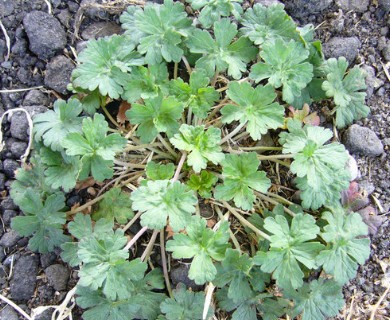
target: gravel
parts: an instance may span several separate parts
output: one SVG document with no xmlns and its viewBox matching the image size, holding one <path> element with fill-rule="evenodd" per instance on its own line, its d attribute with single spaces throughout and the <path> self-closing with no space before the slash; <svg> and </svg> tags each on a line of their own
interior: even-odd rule
<svg viewBox="0 0 390 320">
<path fill-rule="evenodd" d="M 381 141 L 377 136 L 371 129 L 354 124 L 355 125 L 350 126 L 348 130 L 344 133 L 343 142 L 346 148 L 353 154 L 355 153 L 373 157 L 381 155 L 384 151 L 383 145 Z"/>
<path fill-rule="evenodd" d="M 71 60 L 63 56 L 56 56 L 48 63 L 47 67 L 44 81 L 46 86 L 64 95 L 68 93 L 67 87 L 72 71 L 75 67 Z"/>
<path fill-rule="evenodd" d="M 15 263 L 13 272 L 13 276 L 10 282 L 10 292 L 13 299 L 17 301 L 27 301 L 33 296 L 37 280 L 38 266 L 38 260 L 36 256 L 21 256 Z"/>
<path fill-rule="evenodd" d="M 330 58 L 332 57 L 337 58 L 343 56 L 346 58 L 349 63 L 351 63 L 354 61 L 358 54 L 361 44 L 360 40 L 356 37 L 333 37 L 328 42 L 323 45 L 323 51 L 326 58 Z"/>
<path fill-rule="evenodd" d="M 57 291 L 62 291 L 66 289 L 70 273 L 68 269 L 64 266 L 60 264 L 55 264 L 50 266 L 45 269 L 45 273 L 47 277 L 49 284 Z"/>
</svg>

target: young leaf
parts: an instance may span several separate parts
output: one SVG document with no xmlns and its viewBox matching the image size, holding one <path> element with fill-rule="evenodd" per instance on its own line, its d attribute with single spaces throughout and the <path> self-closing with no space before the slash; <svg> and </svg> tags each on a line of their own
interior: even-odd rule
<svg viewBox="0 0 390 320">
<path fill-rule="evenodd" d="M 368 115 L 369 111 L 369 107 L 365 105 L 365 99 L 366 93 L 363 91 L 366 89 L 365 78 L 365 74 L 363 70 L 356 66 L 353 68 L 346 74 L 348 63 L 344 57 L 340 57 L 337 61 L 335 58 L 328 59 L 321 68 L 326 75 L 327 80 L 323 81 L 322 88 L 328 97 L 333 97 L 336 107 L 336 124 L 338 128 L 343 128 L 353 122 L 353 120 L 358 120 Z"/>
<path fill-rule="evenodd" d="M 148 66 L 148 68 L 141 66 L 133 69 L 129 77 L 129 80 L 124 87 L 124 93 L 122 94 L 122 98 L 125 99 L 131 103 L 135 102 L 141 98 L 144 99 L 148 99 L 157 97 L 161 92 L 167 93 L 168 73 L 167 67 L 165 63 L 160 64 Z"/>
<path fill-rule="evenodd" d="M 233 199 L 236 206 L 246 210 L 252 209 L 255 199 L 254 190 L 264 193 L 266 193 L 270 185 L 270 180 L 266 177 L 266 173 L 263 171 L 257 171 L 260 163 L 255 152 L 238 154 L 232 154 L 226 155 L 225 160 L 221 163 L 223 169 L 222 173 L 224 180 L 224 184 L 216 187 L 214 195 L 217 200 L 229 200 Z"/>
<path fill-rule="evenodd" d="M 129 73 L 134 66 L 139 66 L 144 63 L 143 59 L 138 53 L 134 51 L 134 46 L 128 37 L 121 35 L 114 35 L 109 37 L 89 41 L 87 47 L 79 54 L 78 59 L 79 65 L 72 73 L 72 82 L 75 87 L 79 87 L 91 91 L 98 89 L 102 96 L 108 96 L 114 99 L 118 99 L 123 92 L 123 86 L 130 80 Z"/>
<path fill-rule="evenodd" d="M 122 192 L 121 188 L 114 187 L 104 194 L 104 198 L 99 202 L 98 209 L 93 213 L 92 218 L 96 221 L 102 218 L 111 219 L 115 219 L 119 224 L 124 224 L 130 219 L 134 216 L 134 214 L 131 208 L 132 204 L 129 193 Z"/>
<path fill-rule="evenodd" d="M 341 208 L 337 208 L 331 212 L 328 211 L 324 212 L 322 218 L 328 222 L 320 236 L 328 243 L 325 250 L 322 251 L 317 258 L 317 263 L 323 265 L 323 269 L 328 273 L 333 275 L 336 282 L 342 285 L 346 283 L 351 279 L 355 277 L 358 264 L 363 264 L 369 258 L 370 252 L 370 242 L 369 238 L 360 238 L 368 234 L 368 227 L 362 220 L 361 216 L 357 213 L 345 214 Z"/>
<path fill-rule="evenodd" d="M 69 99 L 68 102 L 60 99 L 54 103 L 54 110 L 50 110 L 44 113 L 39 114 L 34 117 L 34 136 L 36 141 L 40 141 L 42 139 L 45 146 L 49 147 L 54 151 L 59 151 L 63 150 L 61 143 L 68 133 L 73 132 L 81 132 L 81 128 L 82 118 L 79 116 L 82 111 L 82 106 L 78 99 Z"/>
<path fill-rule="evenodd" d="M 302 205 L 307 208 L 317 209 L 324 204 L 331 204 L 340 199 L 340 191 L 349 187 L 349 175 L 344 168 L 348 159 L 348 155 L 343 145 L 335 142 L 329 144 L 325 144 L 333 135 L 331 130 L 320 127 L 314 127 L 307 124 L 301 129 L 301 123 L 297 120 L 288 120 L 289 133 L 284 132 L 280 134 L 280 142 L 283 146 L 283 153 L 290 153 L 294 154 L 294 160 L 291 165 L 290 170 L 298 176 L 297 183 L 298 187 L 302 190 L 301 197 L 303 201 Z"/>
<path fill-rule="evenodd" d="M 296 29 L 296 25 L 293 20 L 284 10 L 284 5 L 277 3 L 266 7 L 261 4 L 256 4 L 251 8 L 246 11 L 241 22 L 244 27 L 240 29 L 241 33 L 246 36 L 257 45 L 262 45 L 262 44 L 279 38 L 280 39 L 287 41 L 298 38 L 298 34 Z"/>
<path fill-rule="evenodd" d="M 209 82 L 209 78 L 205 75 L 203 71 L 193 71 L 190 76 L 189 84 L 185 82 L 181 79 L 171 80 L 170 90 L 171 94 L 177 97 L 181 101 L 185 103 L 185 107 L 189 107 L 192 111 L 198 118 L 203 119 L 207 117 L 207 113 L 213 105 L 219 98 L 219 94 L 212 86 L 208 86 Z"/>
<path fill-rule="evenodd" d="M 198 10 L 202 9 L 200 12 L 198 19 L 202 24 L 204 28 L 208 28 L 212 26 L 214 22 L 218 21 L 221 17 L 229 17 L 232 12 L 237 19 L 242 12 L 242 6 L 238 3 L 242 3 L 242 0 L 189 0 L 186 2 L 190 3 L 193 9 Z"/>
<path fill-rule="evenodd" d="M 71 239 L 63 234 L 62 225 L 66 223 L 66 213 L 59 211 L 64 209 L 65 205 L 65 197 L 62 193 L 51 194 L 43 203 L 39 194 L 30 189 L 27 189 L 23 198 L 19 201 L 18 205 L 25 215 L 13 218 L 11 224 L 12 229 L 22 236 L 33 236 L 29 241 L 29 248 L 33 251 L 37 251 L 41 253 L 51 252 L 54 248 Z"/>
<path fill-rule="evenodd" d="M 90 92 L 87 91 L 87 95 L 82 98 L 81 102 L 83 111 L 90 116 L 93 116 L 100 107 L 105 104 L 105 97 L 100 94 L 99 89 L 95 89 L 94 91 Z M 83 92 L 84 94 L 84 89 Z"/>
<path fill-rule="evenodd" d="M 199 320 L 203 319 L 203 311 L 205 296 L 203 292 L 199 292 L 195 293 L 191 291 L 186 290 L 186 286 L 180 282 L 175 290 L 173 290 L 174 298 L 168 298 L 163 301 L 160 306 L 162 313 L 164 313 L 167 320 Z M 210 308 L 208 313 L 208 317 L 212 317 L 212 308 Z"/>
<path fill-rule="evenodd" d="M 300 262 L 309 269 L 313 269 L 317 267 L 315 260 L 318 254 L 324 247 L 321 243 L 308 241 L 315 239 L 320 231 L 319 227 L 316 224 L 314 219 L 311 215 L 303 214 L 297 214 L 292 220 L 290 227 L 287 220 L 284 216 L 279 215 L 266 218 L 264 222 L 264 228 L 272 234 L 270 242 L 270 249 L 267 253 L 259 251 L 254 259 L 255 264 L 261 265 L 261 270 L 265 272 L 271 273 L 278 286 L 287 289 L 292 288 L 296 289 L 303 285 L 303 273 L 299 264 Z"/>
<path fill-rule="evenodd" d="M 189 180 L 188 180 L 187 184 L 192 190 L 197 191 L 199 195 L 203 198 L 207 199 L 211 197 L 211 190 L 215 184 L 218 180 L 216 176 L 212 174 L 207 171 L 201 171 L 199 175 L 192 174 Z"/>
<path fill-rule="evenodd" d="M 185 185 L 177 181 L 173 182 L 166 180 L 158 180 L 156 181 L 148 181 L 145 186 L 141 186 L 131 194 L 132 206 L 133 210 L 144 212 L 141 217 L 141 225 L 154 229 L 162 229 L 167 223 L 167 219 L 169 216 L 169 223 L 174 231 L 178 231 L 185 228 L 187 224 L 191 221 L 191 216 L 195 211 L 195 204 L 197 203 L 197 199 L 192 191 Z"/>
<path fill-rule="evenodd" d="M 81 163 L 79 157 L 75 157 L 66 155 L 65 152 L 55 152 L 48 148 L 42 148 L 40 151 L 41 160 L 47 167 L 44 173 L 46 178 L 46 183 L 54 189 L 62 188 L 66 192 L 68 192 L 75 187 L 79 172 L 81 168 Z"/>
<path fill-rule="evenodd" d="M 309 283 L 306 283 L 296 291 L 290 292 L 286 295 L 294 300 L 293 318 L 299 314 L 302 314 L 302 320 L 324 320 L 337 315 L 344 305 L 344 303 L 341 286 L 332 280 L 324 280 L 322 277 L 317 280 L 314 280 Z"/>
<path fill-rule="evenodd" d="M 148 179 L 156 181 L 157 180 L 170 180 L 174 175 L 174 173 L 175 167 L 173 163 L 163 164 L 158 164 L 152 161 L 150 161 L 146 166 L 146 174 Z"/>
<path fill-rule="evenodd" d="M 272 86 L 269 85 L 265 86 L 258 85 L 256 88 L 252 88 L 250 84 L 246 82 L 242 83 L 234 82 L 230 82 L 227 92 L 228 97 L 237 105 L 229 104 L 221 108 L 222 120 L 223 123 L 230 123 L 234 121 L 238 121 L 241 123 L 247 123 L 246 130 L 254 140 L 260 140 L 262 134 L 266 134 L 269 129 L 275 129 L 284 125 L 284 107 L 275 102 L 276 94 Z"/>
<path fill-rule="evenodd" d="M 300 97 L 302 89 L 306 87 L 308 83 L 312 80 L 313 74 L 313 66 L 307 62 L 303 62 L 309 57 L 309 51 L 304 48 L 302 44 L 293 40 L 287 43 L 280 39 L 274 39 L 276 40 L 264 43 L 260 55 L 264 62 L 257 63 L 253 66 L 249 77 L 257 82 L 259 82 L 264 79 L 268 79 L 268 83 L 272 85 L 274 88 L 278 88 L 282 87 L 283 100 L 290 104 L 294 102 L 295 97 Z"/>
<path fill-rule="evenodd" d="M 166 250 L 173 252 L 172 256 L 176 259 L 186 258 L 187 259 L 193 258 L 189 271 L 189 278 L 195 281 L 196 284 L 203 284 L 208 281 L 213 281 L 217 273 L 217 269 L 214 265 L 213 260 L 220 261 L 224 260 L 226 249 L 231 246 L 228 242 L 230 236 L 228 232 L 229 225 L 226 221 L 222 222 L 218 230 L 214 231 L 206 227 L 206 221 L 198 216 L 193 216 L 188 224 L 186 228 L 187 234 L 178 233 L 173 236 L 173 240 L 169 240 L 166 245 Z"/>
<path fill-rule="evenodd" d="M 219 144 L 221 137 L 221 130 L 212 126 L 205 131 L 205 126 L 191 126 L 186 124 L 182 124 L 179 130 L 181 132 L 174 135 L 170 140 L 173 145 L 177 148 L 189 152 L 187 163 L 192 166 L 194 171 L 198 173 L 203 169 L 206 169 L 208 160 L 215 164 L 220 163 L 224 158 L 224 154 L 220 151 L 223 151 Z"/>
<path fill-rule="evenodd" d="M 135 102 L 130 110 L 126 111 L 126 115 L 132 124 L 139 124 L 138 128 L 136 132 L 138 136 L 140 136 L 142 142 L 147 143 L 151 142 L 160 132 L 165 132 L 169 136 L 171 136 L 178 131 L 179 126 L 178 119 L 180 118 L 184 108 L 183 104 L 172 97 L 164 98 L 161 94 L 158 97 L 144 100 L 145 105 L 137 104 Z"/>
<path fill-rule="evenodd" d="M 126 139 L 116 133 L 107 135 L 108 127 L 108 123 L 104 120 L 104 116 L 96 113 L 93 119 L 89 118 L 84 119 L 82 126 L 83 136 L 79 133 L 69 133 L 62 143 L 62 144 L 66 150 L 66 154 L 72 156 L 81 156 L 83 171 L 79 178 L 81 180 L 85 179 L 91 171 L 93 177 L 98 181 L 103 181 L 104 179 L 112 177 L 113 172 L 112 168 L 115 153 L 122 151 L 122 150 L 126 143 Z"/>
<path fill-rule="evenodd" d="M 133 42 L 139 44 L 137 48 L 140 53 L 145 55 L 145 59 L 146 63 L 152 65 L 161 63 L 164 60 L 168 62 L 179 62 L 183 54 L 181 46 L 183 40 L 188 37 L 192 30 L 192 22 L 187 16 L 183 4 L 169 0 L 164 0 L 164 4 L 160 5 L 147 3 L 143 10 L 131 5 L 127 10 L 120 18 L 121 22 L 126 34 L 130 36 Z"/>
<path fill-rule="evenodd" d="M 239 38 L 236 42 L 233 40 L 237 34 L 237 26 L 229 21 L 229 19 L 223 19 L 214 23 L 214 29 L 215 41 L 211 36 L 209 32 L 205 30 L 196 29 L 188 40 L 187 45 L 192 53 L 199 53 L 204 55 L 196 63 L 196 68 L 207 70 L 207 75 L 211 76 L 216 72 L 223 72 L 227 70 L 227 73 L 235 79 L 241 78 L 242 72 L 246 71 L 246 64 L 256 57 L 258 50 L 252 46 L 250 40 L 244 37 Z"/>
</svg>

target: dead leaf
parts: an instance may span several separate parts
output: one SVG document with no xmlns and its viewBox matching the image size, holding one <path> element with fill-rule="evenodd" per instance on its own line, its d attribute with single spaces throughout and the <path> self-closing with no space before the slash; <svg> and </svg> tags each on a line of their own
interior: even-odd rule
<svg viewBox="0 0 390 320">
<path fill-rule="evenodd" d="M 175 233 L 172 229 L 172 227 L 168 224 L 165 229 L 166 233 L 167 233 L 166 238 L 167 239 L 172 238 Z"/>
<path fill-rule="evenodd" d="M 128 120 L 125 113 L 126 113 L 127 110 L 130 109 L 131 105 L 126 101 L 122 101 L 119 107 L 119 110 L 117 116 L 117 121 L 119 124 L 123 124 Z"/>
<path fill-rule="evenodd" d="M 75 189 L 78 190 L 79 190 L 91 187 L 91 186 L 95 185 L 96 181 L 91 177 L 90 177 L 86 179 L 77 183 Z"/>
<path fill-rule="evenodd" d="M 361 216 L 363 220 L 367 225 L 368 226 L 369 234 L 372 235 L 376 234 L 378 232 L 378 228 L 382 225 L 385 220 L 386 219 L 382 216 L 377 215 L 377 211 L 374 207 L 370 206 L 368 206 L 364 208 L 358 211 L 358 212 Z"/>
</svg>

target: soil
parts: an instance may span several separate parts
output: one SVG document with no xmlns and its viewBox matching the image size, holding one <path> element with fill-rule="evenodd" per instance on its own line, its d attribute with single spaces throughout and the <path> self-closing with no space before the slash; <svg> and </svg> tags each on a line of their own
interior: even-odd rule
<svg viewBox="0 0 390 320">
<path fill-rule="evenodd" d="M 367 79 L 367 104 L 371 109 L 371 115 L 355 124 L 369 129 L 374 138 L 365 146 L 347 145 L 357 164 L 357 181 L 364 192 L 363 207 L 372 206 L 366 218 L 371 228 L 371 256 L 365 264 L 359 268 L 357 277 L 344 287 L 346 306 L 336 319 L 369 319 L 375 308 L 375 319 L 390 319 L 390 306 L 388 297 L 382 296 L 390 284 L 390 239 L 389 211 L 390 205 L 390 164 L 388 151 L 390 147 L 390 35 L 390 0 L 285 0 L 286 10 L 301 25 L 311 23 L 316 26 L 316 37 L 322 41 L 326 58 L 345 55 L 351 64 L 363 67 L 369 75 Z M 58 97 L 69 97 L 66 87 L 71 71 L 74 67 L 72 51 L 79 50 L 85 45 L 84 40 L 118 32 L 118 14 L 111 8 L 97 8 L 92 4 L 107 2 L 95 0 L 72 1 L 56 0 L 0 0 L 0 20 L 5 29 L 0 34 L 0 115 L 9 110 L 20 107 L 32 114 L 45 111 Z M 9 229 L 11 218 L 21 213 L 9 197 L 9 187 L 14 177 L 14 172 L 20 165 L 20 157 L 27 147 L 28 137 L 26 118 L 22 113 L 17 113 L 11 119 L 6 117 L 2 124 L 4 148 L 0 155 L 0 195 L 1 199 L 0 254 L 0 278 L 1 294 L 9 297 L 30 315 L 31 309 L 41 306 L 59 304 L 77 282 L 77 270 L 71 270 L 59 259 L 59 252 L 41 255 L 33 253 L 26 248 L 28 239 L 20 237 Z M 358 130 L 336 132 L 342 141 L 360 142 L 364 134 Z M 0 303 L 0 320 L 18 319 L 19 315 L 8 305 Z M 326 107 L 317 105 L 322 120 L 326 125 Z M 68 201 L 68 206 L 81 200 L 81 195 L 73 195 Z M 51 319 L 50 310 L 35 319 Z M 81 319 L 80 312 L 75 307 L 72 319 Z M 7 36 L 12 50 L 7 60 Z M 48 28 L 55 31 L 50 35 L 43 32 Z M 8 90 L 23 88 L 27 90 L 14 92 Z M 34 15 L 26 16 L 34 10 L 39 11 Z M 376 153 L 370 149 L 371 144 L 376 147 Z M 276 2 L 275 1 L 250 1 L 265 3 Z M 47 2 L 51 3 L 51 14 L 48 9 Z M 383 303 L 374 307 L 381 298 Z M 250 5 L 248 1 L 244 1 L 244 6 Z"/>
</svg>

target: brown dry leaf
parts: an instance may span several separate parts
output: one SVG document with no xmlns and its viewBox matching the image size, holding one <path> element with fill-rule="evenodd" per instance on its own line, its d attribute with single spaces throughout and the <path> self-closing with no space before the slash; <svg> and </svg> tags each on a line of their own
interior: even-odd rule
<svg viewBox="0 0 390 320">
<path fill-rule="evenodd" d="M 172 229 L 172 227 L 168 224 L 165 229 L 166 233 L 167 233 L 166 238 L 167 239 L 172 238 L 175 233 Z"/>
<path fill-rule="evenodd" d="M 207 227 L 212 228 L 213 228 L 216 223 L 217 222 L 213 219 L 208 219 L 207 222 Z"/>
<path fill-rule="evenodd" d="M 130 109 L 131 105 L 126 101 L 122 101 L 119 107 L 119 110 L 117 116 L 117 121 L 118 123 L 123 124 L 125 123 L 127 119 L 126 114 L 125 114 L 128 109 Z"/>
<path fill-rule="evenodd" d="M 78 190 L 79 190 L 91 187 L 91 186 L 95 185 L 96 181 L 91 177 L 90 177 L 86 179 L 77 183 L 75 189 Z"/>
</svg>

